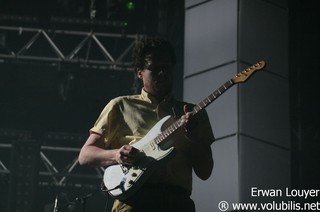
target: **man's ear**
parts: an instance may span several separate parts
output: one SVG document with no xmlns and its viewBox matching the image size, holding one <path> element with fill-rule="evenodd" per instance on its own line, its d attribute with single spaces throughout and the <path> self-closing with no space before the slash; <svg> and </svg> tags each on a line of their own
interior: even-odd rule
<svg viewBox="0 0 320 212">
<path fill-rule="evenodd" d="M 142 79 L 143 76 L 142 71 L 143 70 L 137 70 L 136 73 L 137 78 Z"/>
</svg>

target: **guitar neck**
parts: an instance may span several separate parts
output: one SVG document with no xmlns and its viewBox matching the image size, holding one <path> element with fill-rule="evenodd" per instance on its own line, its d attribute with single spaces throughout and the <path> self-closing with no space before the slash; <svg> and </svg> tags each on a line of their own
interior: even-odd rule
<svg viewBox="0 0 320 212">
<path fill-rule="evenodd" d="M 235 84 L 231 79 L 226 82 L 220 87 L 211 94 L 204 99 L 194 107 L 192 112 L 193 114 L 194 115 L 201 111 L 201 110 L 205 108 L 209 105 L 215 100 L 219 97 L 232 86 Z"/>
<path fill-rule="evenodd" d="M 252 75 L 254 73 L 258 70 L 262 70 L 266 65 L 265 61 L 262 60 L 248 68 L 237 74 L 232 78 L 226 82 L 220 87 L 211 94 L 208 96 L 195 106 L 191 112 L 194 116 L 196 114 L 205 108 L 209 105 L 226 91 L 232 86 L 235 84 L 244 82 L 249 79 Z M 155 143 L 159 144 L 174 132 L 182 126 L 181 123 L 181 118 L 172 124 L 159 135 L 155 138 Z"/>
<path fill-rule="evenodd" d="M 230 79 L 220 87 L 211 94 L 204 99 L 200 102 L 194 106 L 193 110 L 190 112 L 194 115 L 196 114 L 208 106 L 232 86 L 235 84 L 232 80 L 233 79 Z M 180 118 L 172 124 L 167 128 L 160 134 L 155 138 L 155 142 L 158 144 L 159 144 L 177 130 L 182 126 L 181 123 L 181 118 Z"/>
</svg>

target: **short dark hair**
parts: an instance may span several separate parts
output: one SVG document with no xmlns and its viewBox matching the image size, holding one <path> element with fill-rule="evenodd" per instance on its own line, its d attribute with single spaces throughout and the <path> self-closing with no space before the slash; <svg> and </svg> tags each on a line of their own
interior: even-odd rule
<svg viewBox="0 0 320 212">
<path fill-rule="evenodd" d="M 174 49 L 172 45 L 167 39 L 159 37 L 145 37 L 137 42 L 135 47 L 134 47 L 132 56 L 134 69 L 135 71 L 144 69 L 145 63 L 145 59 L 146 55 L 151 54 L 157 52 L 165 53 L 171 57 L 171 60 L 173 67 L 176 63 L 176 55 Z"/>
</svg>

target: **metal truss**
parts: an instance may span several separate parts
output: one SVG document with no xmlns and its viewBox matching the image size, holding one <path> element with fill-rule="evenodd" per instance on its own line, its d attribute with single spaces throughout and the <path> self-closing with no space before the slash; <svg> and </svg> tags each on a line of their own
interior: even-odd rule
<svg viewBox="0 0 320 212">
<path fill-rule="evenodd" d="M 98 186 L 97 181 L 102 181 L 104 169 L 102 168 L 92 168 L 84 170 L 82 166 L 79 165 L 78 159 L 78 155 L 80 151 L 80 148 L 67 146 L 47 145 L 41 145 L 39 155 L 40 153 L 41 162 L 39 170 L 39 185 L 44 186 L 53 186 L 62 187 L 68 185 L 69 187 L 93 186 Z M 0 143 L 0 151 L 5 152 L 12 152 L 13 145 L 7 140 L 27 138 L 32 137 L 30 133 L 23 131 L 0 129 L 0 137 L 4 140 L 8 141 Z M 56 141 L 68 143 L 76 143 L 83 142 L 84 136 L 76 134 L 64 133 L 46 133 L 44 140 L 49 140 L 51 144 Z M 10 162 L 11 154 L 3 155 L 0 158 L 0 174 L 5 174 L 3 175 L 11 174 L 10 167 Z"/>
<path fill-rule="evenodd" d="M 137 40 L 144 36 L 140 35 L 134 35 L 115 33 L 105 33 L 89 31 L 82 31 L 64 30 L 52 29 L 28 28 L 12 26 L 0 26 L 0 59 L 4 60 L 25 61 L 57 63 L 64 63 L 79 64 L 83 67 L 92 67 L 102 69 L 106 69 L 126 71 L 133 71 L 130 53 Z"/>
<path fill-rule="evenodd" d="M 78 160 L 78 155 L 80 151 L 80 148 L 57 147 L 49 146 L 41 146 L 40 156 L 43 163 L 47 170 L 40 170 L 39 175 L 41 176 L 45 176 L 47 180 L 41 180 L 40 184 L 46 186 L 44 185 L 59 186 L 64 186 L 67 182 L 67 178 L 77 178 L 80 179 L 80 178 L 87 179 L 98 180 L 102 179 L 104 168 L 95 168 L 95 173 L 86 174 L 80 173 L 76 173 L 75 169 L 80 166 Z M 64 157 L 65 154 L 75 153 L 73 159 L 64 164 L 64 167 L 58 169 L 52 160 L 46 155 L 45 151 L 53 151 L 61 157 Z M 69 179 L 69 184 L 71 180 Z M 76 184 L 78 183 L 73 183 Z"/>
<path fill-rule="evenodd" d="M 10 152 L 12 145 L 9 141 L 15 139 L 29 139 L 32 137 L 31 132 L 27 131 L 19 130 L 14 130 L 0 129 L 0 138 L 5 142 L 0 142 L 0 152 L 1 150 L 0 157 L 0 174 L 10 174 L 10 156 L 11 158 Z"/>
<path fill-rule="evenodd" d="M 4 158 L 1 158 L 0 161 L 0 173 L 9 174 L 10 172 L 8 161 L 4 161 L 3 162 Z M 12 147 L 12 145 L 10 144 L 2 144 L 1 142 L 0 147 L 0 149 L 8 149 Z"/>
</svg>

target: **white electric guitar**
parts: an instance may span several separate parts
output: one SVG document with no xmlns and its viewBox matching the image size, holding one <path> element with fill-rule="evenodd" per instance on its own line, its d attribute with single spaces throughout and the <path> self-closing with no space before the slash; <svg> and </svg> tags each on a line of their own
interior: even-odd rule
<svg viewBox="0 0 320 212">
<path fill-rule="evenodd" d="M 164 130 L 162 129 L 164 124 L 172 117 L 170 115 L 163 118 L 154 126 L 151 129 L 142 139 L 132 145 L 134 147 L 145 153 L 146 157 L 136 166 L 130 167 L 118 164 L 107 167 L 104 172 L 103 183 L 106 188 L 105 190 L 112 196 L 117 199 L 122 200 L 128 198 L 140 188 L 148 178 L 148 177 L 156 167 L 157 163 L 169 155 L 173 151 L 174 147 L 170 147 L 166 149 L 160 148 L 160 145 L 167 141 L 169 136 L 182 126 L 180 118 Z M 197 113 L 209 105 L 228 89 L 235 84 L 245 82 L 255 71 L 263 69 L 266 65 L 265 61 L 261 61 L 237 74 L 215 91 L 194 107 L 192 111 L 193 115 Z"/>
</svg>

